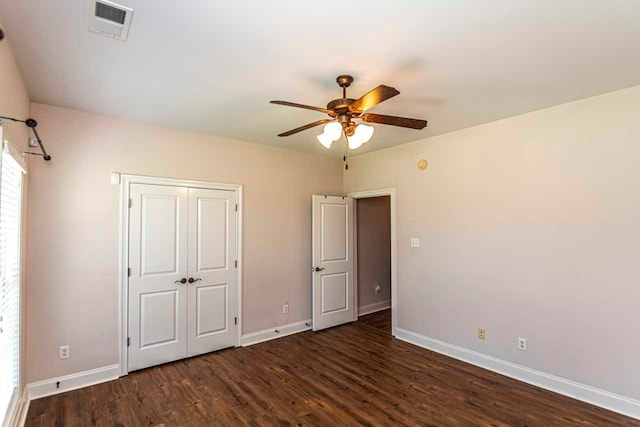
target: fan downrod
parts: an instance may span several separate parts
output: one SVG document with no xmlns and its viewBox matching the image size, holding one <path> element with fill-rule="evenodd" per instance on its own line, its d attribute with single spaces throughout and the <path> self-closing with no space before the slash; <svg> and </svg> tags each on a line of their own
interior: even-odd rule
<svg viewBox="0 0 640 427">
<path fill-rule="evenodd" d="M 346 88 L 350 86 L 353 81 L 353 77 L 349 75 L 341 75 L 337 77 L 336 81 L 341 88 L 342 88 L 343 94 L 343 99 L 346 98 Z"/>
</svg>

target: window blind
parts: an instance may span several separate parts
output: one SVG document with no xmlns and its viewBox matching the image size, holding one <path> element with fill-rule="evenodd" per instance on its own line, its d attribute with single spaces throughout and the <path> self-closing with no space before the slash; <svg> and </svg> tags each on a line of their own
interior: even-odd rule
<svg viewBox="0 0 640 427">
<path fill-rule="evenodd" d="M 24 171 L 20 163 L 20 159 L 16 160 L 6 142 L 0 161 L 0 421 L 6 422 L 10 409 L 17 398 L 19 385 L 20 337 L 20 260 L 22 186 L 22 175 Z"/>
</svg>

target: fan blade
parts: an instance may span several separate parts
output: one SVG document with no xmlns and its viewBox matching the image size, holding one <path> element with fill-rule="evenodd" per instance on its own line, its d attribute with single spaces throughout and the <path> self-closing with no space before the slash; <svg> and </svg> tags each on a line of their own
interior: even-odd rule
<svg viewBox="0 0 640 427">
<path fill-rule="evenodd" d="M 371 108 L 378 104 L 399 94 L 399 91 L 392 87 L 381 85 L 364 95 L 349 106 L 349 110 L 353 112 L 361 112 Z"/>
<path fill-rule="evenodd" d="M 407 118 L 368 113 L 356 118 L 361 118 L 364 122 L 374 123 L 397 126 L 416 129 L 422 129 L 427 126 L 427 121 L 418 119 Z"/>
<path fill-rule="evenodd" d="M 304 105 L 290 102 L 273 100 L 269 103 L 280 105 L 293 107 L 306 109 L 321 112 L 329 115 L 333 117 L 335 116 L 335 113 L 331 110 L 326 109 L 318 107 Z"/>
<path fill-rule="evenodd" d="M 281 137 L 285 137 L 317 126 L 328 123 L 334 121 L 331 119 L 322 119 L 324 120 L 319 120 L 315 122 L 311 123 L 305 125 L 286 132 L 282 133 L 277 136 Z"/>
</svg>

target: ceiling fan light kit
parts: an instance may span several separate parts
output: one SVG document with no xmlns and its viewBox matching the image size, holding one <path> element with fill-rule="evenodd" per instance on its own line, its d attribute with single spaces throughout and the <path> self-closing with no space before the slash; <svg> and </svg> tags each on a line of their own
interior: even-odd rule
<svg viewBox="0 0 640 427">
<path fill-rule="evenodd" d="M 270 101 L 274 104 L 306 109 L 326 113 L 331 118 L 316 121 L 277 135 L 284 137 L 324 124 L 323 133 L 317 136 L 318 141 L 327 149 L 344 134 L 347 140 L 349 148 L 355 150 L 370 140 L 374 132 L 374 127 L 363 124 L 366 123 L 375 123 L 415 129 L 423 129 L 427 124 L 426 120 L 415 119 L 368 113 L 363 112 L 399 94 L 395 88 L 383 85 L 378 86 L 358 99 L 347 98 L 346 89 L 353 81 L 353 77 L 348 75 L 342 75 L 337 77 L 336 81 L 342 89 L 342 98 L 334 99 L 327 104 L 327 109 L 283 101 Z M 359 120 L 363 123 L 355 123 Z"/>
</svg>

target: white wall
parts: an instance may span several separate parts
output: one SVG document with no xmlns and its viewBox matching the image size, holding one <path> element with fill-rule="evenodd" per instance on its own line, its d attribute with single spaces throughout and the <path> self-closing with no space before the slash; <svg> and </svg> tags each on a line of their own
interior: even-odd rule
<svg viewBox="0 0 640 427">
<path fill-rule="evenodd" d="M 623 90 L 351 158 L 349 170 L 343 173 L 347 192 L 393 187 L 397 189 L 398 299 L 399 327 L 525 366 L 636 399 L 640 398 L 640 314 L 640 86 Z M 516 349 L 517 337 L 527 337 L 529 349 L 525 353 Z M 423 157 L 430 162 L 426 171 L 419 171 L 415 164 Z M 487 328 L 486 342 L 475 338 L 478 327 Z M 410 249 L 410 237 L 421 237 L 421 248 Z"/>
<path fill-rule="evenodd" d="M 310 318 L 311 300 L 310 275 L 311 261 L 311 194 L 342 194 L 342 162 L 337 159 L 158 126 L 148 125 L 94 114 L 33 103 L 32 114 L 40 122 L 39 129 L 53 160 L 32 162 L 30 174 L 27 309 L 28 380 L 31 382 L 118 363 L 118 260 L 119 188 L 108 183 L 111 172 L 244 184 L 244 239 L 243 328 L 246 333 Z M 59 345 L 70 345 L 70 359 L 58 360 Z M 290 314 L 282 315 L 282 305 L 287 301 L 290 306 Z"/>
</svg>

